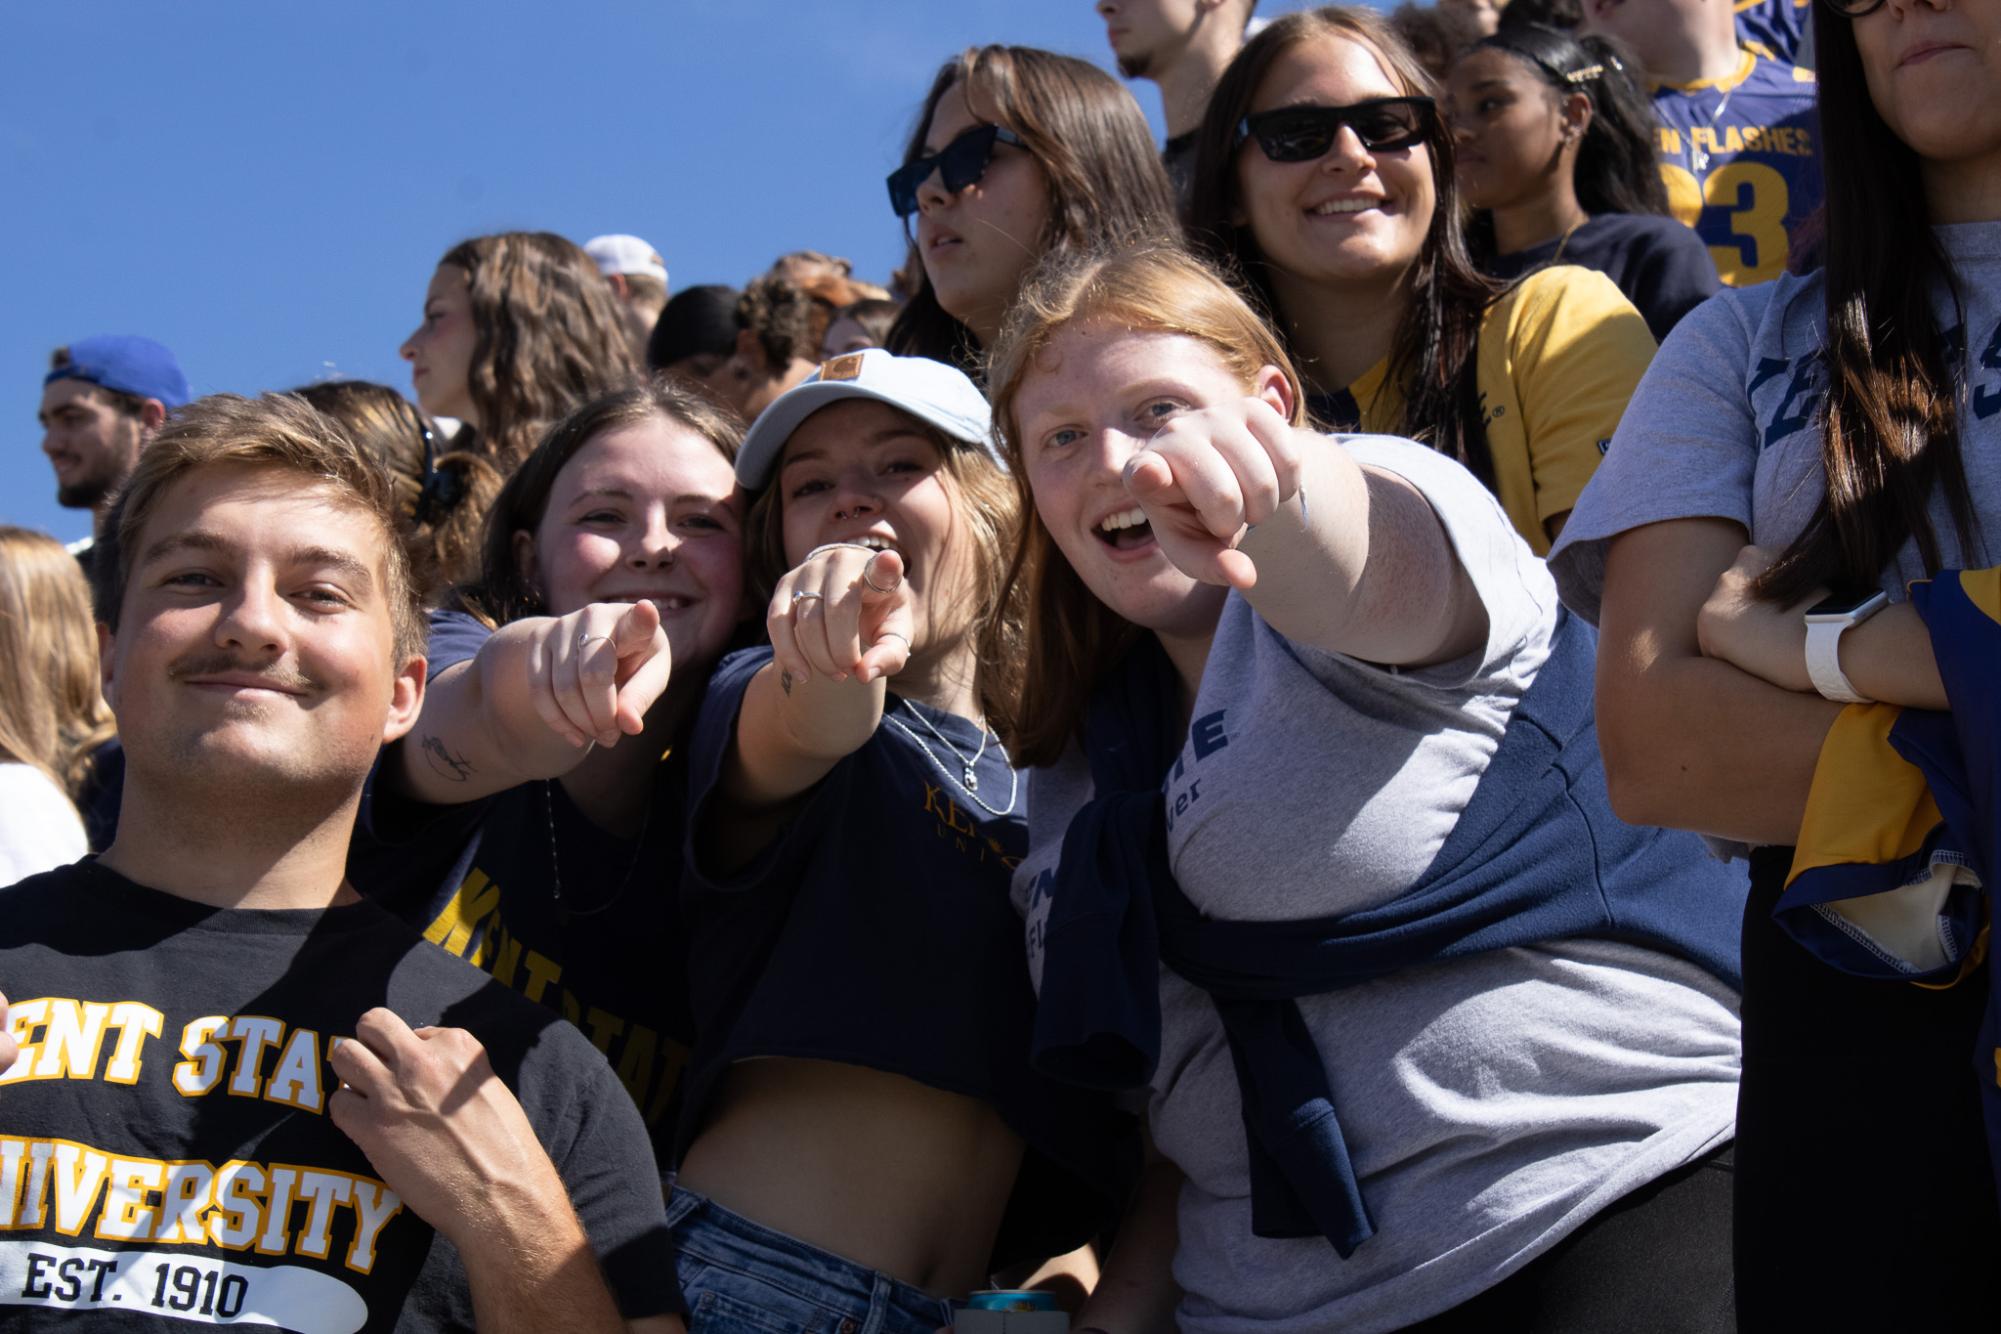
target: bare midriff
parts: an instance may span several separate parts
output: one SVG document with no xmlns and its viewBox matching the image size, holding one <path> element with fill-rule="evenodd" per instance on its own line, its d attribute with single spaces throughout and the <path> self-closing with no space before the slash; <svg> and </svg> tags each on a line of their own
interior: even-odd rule
<svg viewBox="0 0 2001 1334">
<path fill-rule="evenodd" d="M 684 1157 L 678 1184 L 765 1226 L 940 1297 L 956 1297 L 987 1286 L 989 1256 L 1023 1157 L 1024 1145 L 989 1103 L 873 1069 L 808 1059 L 764 1058 L 737 1063 L 725 1074 L 705 1125 Z"/>
</svg>

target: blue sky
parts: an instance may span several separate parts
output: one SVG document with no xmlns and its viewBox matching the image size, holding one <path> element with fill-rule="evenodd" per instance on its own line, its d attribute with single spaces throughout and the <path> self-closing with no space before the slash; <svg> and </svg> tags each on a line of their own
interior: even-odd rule
<svg viewBox="0 0 2001 1334">
<path fill-rule="evenodd" d="M 1111 64 L 1091 0 L 453 0 L 347 0 L 324 6 L 289 0 L 85 0 L 0 8 L 0 423 L 0 520 L 75 538 L 89 533 L 88 512 L 59 509 L 34 418 L 51 348 L 94 333 L 143 332 L 175 349 L 197 393 L 285 388 L 337 375 L 409 387 L 398 352 L 438 256 L 463 237 L 512 228 L 553 230 L 580 240 L 611 230 L 643 234 L 667 257 L 673 285 L 744 281 L 784 251 L 807 246 L 851 256 L 862 276 L 885 280 L 904 244 L 882 187 L 936 67 L 958 48 L 991 40 L 1042 46 Z M 1152 84 L 1132 85 L 1158 133 L 1159 100 Z M 1266 0 L 1265 15 L 1299 6 Z"/>
</svg>

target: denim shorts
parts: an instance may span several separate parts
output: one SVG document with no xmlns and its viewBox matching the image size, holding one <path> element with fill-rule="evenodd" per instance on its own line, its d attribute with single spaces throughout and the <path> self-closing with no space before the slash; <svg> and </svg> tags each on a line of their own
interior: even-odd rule
<svg viewBox="0 0 2001 1334">
<path fill-rule="evenodd" d="M 668 1224 L 678 1250 L 677 1275 L 688 1310 L 689 1334 L 932 1334 L 953 1322 L 951 1304 L 885 1275 L 763 1226 L 721 1207 L 705 1197 L 677 1186 L 668 1200 Z"/>
</svg>

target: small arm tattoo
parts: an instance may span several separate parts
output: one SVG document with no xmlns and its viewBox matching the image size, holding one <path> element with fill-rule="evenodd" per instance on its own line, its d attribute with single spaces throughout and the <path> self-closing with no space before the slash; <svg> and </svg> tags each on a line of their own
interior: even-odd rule
<svg viewBox="0 0 2001 1334">
<path fill-rule="evenodd" d="M 784 694 L 788 696 L 792 693 L 795 680 L 789 670 L 781 669 L 781 688 Z"/>
<path fill-rule="evenodd" d="M 431 770 L 447 781 L 463 784 L 473 772 L 473 766 L 461 756 L 454 756 L 439 737 L 426 734 L 420 744 Z"/>
</svg>

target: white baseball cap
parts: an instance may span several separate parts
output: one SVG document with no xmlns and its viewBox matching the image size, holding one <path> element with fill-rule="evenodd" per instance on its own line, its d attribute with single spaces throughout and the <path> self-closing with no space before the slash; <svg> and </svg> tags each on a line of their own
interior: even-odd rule
<svg viewBox="0 0 2001 1334">
<path fill-rule="evenodd" d="M 766 483 L 788 438 L 809 415 L 830 403 L 849 398 L 875 399 L 910 414 L 955 439 L 979 450 L 1002 467 L 1006 465 L 993 440 L 990 406 L 971 379 L 955 367 L 923 357 L 899 357 L 877 347 L 829 359 L 808 379 L 774 400 L 753 423 L 736 458 L 737 481 L 748 490 L 758 490 Z"/>
<path fill-rule="evenodd" d="M 608 234 L 591 239 L 582 248 L 595 261 L 602 275 L 648 275 L 667 285 L 668 270 L 661 255 L 644 239 L 630 234 Z"/>
</svg>

